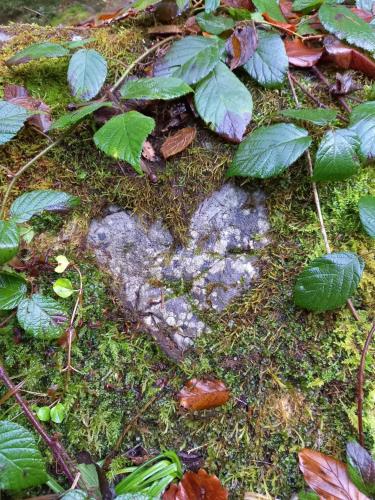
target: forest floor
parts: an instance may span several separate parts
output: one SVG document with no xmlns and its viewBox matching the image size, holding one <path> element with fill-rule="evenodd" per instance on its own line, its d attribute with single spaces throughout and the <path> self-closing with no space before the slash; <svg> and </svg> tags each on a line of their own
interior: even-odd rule
<svg viewBox="0 0 375 500">
<path fill-rule="evenodd" d="M 305 484 L 298 468 L 297 453 L 305 445 L 342 459 L 347 439 L 356 435 L 355 386 L 360 350 L 375 303 L 375 267 L 372 241 L 362 232 L 357 214 L 358 198 L 375 190 L 374 169 L 363 169 L 346 183 L 321 184 L 320 194 L 328 235 L 335 250 L 355 251 L 366 259 L 365 275 L 353 301 L 360 313 L 360 323 L 354 322 L 348 309 L 322 314 L 310 314 L 293 306 L 292 289 L 298 272 L 313 258 L 325 252 L 313 201 L 306 162 L 303 158 L 281 176 L 268 181 L 241 181 L 245 189 L 259 187 L 266 192 L 271 230 L 271 244 L 257 252 L 263 270 L 255 286 L 219 315 L 211 313 L 206 316 L 212 331 L 198 339 L 195 349 L 178 366 L 167 358 L 148 334 L 139 332 L 126 316 L 112 291 L 109 277 L 99 270 L 85 246 L 88 224 L 111 203 L 136 212 L 147 221 L 162 217 L 178 242 L 183 242 L 189 217 L 202 200 L 225 182 L 225 169 L 235 149 L 198 124 L 197 138 L 191 147 L 167 163 L 154 184 L 99 152 L 93 145 L 91 127 L 85 122 L 22 177 L 12 193 L 12 198 L 27 190 L 53 188 L 79 195 L 82 205 L 67 216 L 46 214 L 31 221 L 37 235 L 22 257 L 33 264 L 34 287 L 49 293 L 56 278 L 54 256 L 64 253 L 83 273 L 84 291 L 78 336 L 73 345 L 73 363 L 83 374 L 72 373 L 69 379 L 59 371 L 65 365 L 66 352 L 59 344 L 28 338 L 12 322 L 0 330 L 0 348 L 3 362 L 16 383 L 24 379 L 23 394 L 31 406 L 49 404 L 48 389 L 56 385 L 68 414 L 63 424 L 48 424 L 52 433 L 57 431 L 69 452 L 89 451 L 98 460 L 111 450 L 122 429 L 139 414 L 123 441 L 122 454 L 112 462 L 112 473 L 128 462 L 127 454 L 138 453 L 141 447 L 149 454 L 168 448 L 202 457 L 205 469 L 217 475 L 230 491 L 230 498 L 241 498 L 247 490 L 287 499 Z M 10 69 L 0 65 L 1 88 L 6 83 L 21 84 L 52 108 L 54 118 L 60 116 L 72 100 L 66 84 L 67 61 L 60 59 L 26 64 Z M 95 38 L 91 45 L 105 56 L 109 64 L 109 82 L 113 81 L 150 43 L 144 29 L 153 22 L 148 15 L 139 19 L 85 33 Z M 225 382 L 232 395 L 230 402 L 220 408 L 189 414 L 179 409 L 175 396 L 188 379 L 210 375 Z M 9 176 L 47 144 L 46 139 L 27 128 L 17 138 L 1 148 L 0 185 L 5 187 Z M 281 109 L 294 106 L 288 85 L 277 91 L 263 89 L 246 80 L 254 99 L 253 126 L 270 124 Z M 2 48 L 1 61 L 34 41 L 59 41 L 69 39 L 75 30 L 20 24 L 9 27 L 15 36 Z M 375 450 L 375 376 L 366 380 L 365 421 L 367 448 Z M 306 70 L 297 76 L 318 98 L 332 106 L 326 91 Z M 10 399 L 0 407 L 0 417 L 26 423 L 15 402 Z M 375 90 L 365 80 L 363 93 L 369 98 Z M 310 105 L 303 94 L 297 91 L 302 104 Z M 66 275 L 77 285 L 74 270 Z"/>
</svg>

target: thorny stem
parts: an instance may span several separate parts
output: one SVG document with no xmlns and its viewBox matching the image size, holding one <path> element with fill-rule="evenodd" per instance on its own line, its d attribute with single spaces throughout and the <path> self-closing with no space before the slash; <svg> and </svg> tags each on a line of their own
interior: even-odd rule
<svg viewBox="0 0 375 500">
<path fill-rule="evenodd" d="M 364 446 L 363 417 L 363 411 L 364 389 L 365 370 L 365 366 L 366 356 L 375 332 L 375 321 L 367 335 L 363 349 L 361 353 L 361 357 L 360 364 L 358 372 L 357 381 L 357 408 L 358 430 L 358 436 L 359 442 L 362 447 Z"/>
<path fill-rule="evenodd" d="M 318 191 L 316 183 L 312 180 L 312 187 L 314 200 L 319 221 L 321 232 L 326 250 L 327 254 L 331 253 L 331 248 L 329 242 L 325 225 L 322 213 L 320 200 Z M 293 83 L 296 79 L 288 71 L 288 77 L 293 97 L 298 108 L 300 105 Z M 311 179 L 313 176 L 313 166 L 310 152 L 307 150 L 305 154 L 306 156 L 309 174 Z M 356 321 L 359 321 L 360 319 L 356 310 L 351 300 L 348 298 L 347 303 L 348 307 Z"/>
<path fill-rule="evenodd" d="M 51 450 L 57 463 L 59 464 L 63 472 L 70 484 L 72 484 L 76 475 L 75 465 L 59 441 L 48 434 L 34 415 L 25 401 L 20 395 L 2 365 L 0 365 L 0 379 L 3 383 L 14 395 L 14 397 L 22 409 L 26 417 L 34 428 L 39 434 L 47 445 Z"/>
</svg>

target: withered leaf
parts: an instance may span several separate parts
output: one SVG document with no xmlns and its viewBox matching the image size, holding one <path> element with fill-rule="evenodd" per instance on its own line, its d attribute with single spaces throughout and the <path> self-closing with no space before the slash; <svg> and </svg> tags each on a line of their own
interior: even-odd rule
<svg viewBox="0 0 375 500">
<path fill-rule="evenodd" d="M 36 99 L 29 95 L 28 91 L 22 86 L 11 84 L 4 86 L 4 99 L 7 101 L 20 106 L 30 111 L 35 111 L 35 114 L 31 114 L 27 120 L 27 122 L 43 132 L 47 132 L 52 124 L 50 107 L 40 100 Z"/>
<path fill-rule="evenodd" d="M 323 498 L 329 498 L 341 500 L 368 500 L 368 498 L 358 490 L 354 484 L 350 481 L 345 464 L 319 452 L 305 448 L 299 454 L 299 463 L 302 474 L 303 473 L 305 480 L 312 490 Z"/>
<path fill-rule="evenodd" d="M 230 58 L 230 67 L 232 70 L 246 63 L 254 53 L 257 47 L 258 39 L 256 30 L 253 26 L 245 25 L 243 26 L 239 25 L 234 31 L 227 41 L 226 44 L 226 49 Z"/>
<path fill-rule="evenodd" d="M 343 43 L 333 36 L 327 36 L 324 41 L 324 45 L 327 55 L 328 53 L 327 59 L 339 67 L 345 69 L 352 69 L 363 73 L 372 78 L 375 78 L 375 64 L 374 60 L 370 58 L 359 50 L 349 46 Z"/>
<path fill-rule="evenodd" d="M 205 380 L 191 379 L 178 394 L 180 405 L 189 410 L 202 410 L 216 407 L 224 404 L 228 401 L 230 394 L 224 383 L 218 380 Z"/>
<path fill-rule="evenodd" d="M 290 32 L 295 32 L 296 30 L 296 26 L 295 24 L 287 23 L 280 21 L 274 19 L 266 13 L 262 14 L 264 19 L 273 26 L 283 31 Z"/>
<path fill-rule="evenodd" d="M 300 39 L 295 39 L 293 40 L 284 40 L 285 47 L 288 57 L 290 65 L 291 64 L 298 67 L 312 67 L 318 62 L 321 57 L 323 53 L 323 48 L 311 47 L 306 46 Z"/>
<path fill-rule="evenodd" d="M 293 9 L 293 2 L 290 0 L 280 0 L 279 4 L 281 11 L 283 15 L 289 22 L 293 24 L 297 23 L 300 19 L 302 15 L 296 12 L 293 12 L 292 7 Z"/>
<path fill-rule="evenodd" d="M 146 140 L 144 143 L 142 151 L 142 156 L 147 160 L 152 162 L 156 161 L 156 156 L 155 151 L 152 145 L 149 141 Z"/>
<path fill-rule="evenodd" d="M 164 158 L 166 159 L 183 151 L 192 143 L 195 138 L 196 134 L 196 129 L 192 127 L 187 127 L 178 131 L 174 134 L 170 136 L 166 139 L 161 147 L 161 152 Z"/>
<path fill-rule="evenodd" d="M 351 72 L 347 72 L 343 74 L 337 73 L 336 76 L 336 80 L 334 84 L 330 85 L 329 90 L 333 95 L 340 96 L 346 95 L 350 93 L 361 89 L 362 87 L 361 85 L 354 81 L 353 76 Z"/>
<path fill-rule="evenodd" d="M 184 27 L 186 32 L 189 34 L 196 34 L 201 33 L 202 30 L 201 29 L 197 23 L 196 20 L 195 16 L 190 16 L 185 23 Z"/>
<path fill-rule="evenodd" d="M 163 500 L 228 500 L 228 492 L 221 484 L 219 479 L 214 475 L 209 475 L 204 469 L 200 469 L 197 473 L 191 472 L 186 472 L 178 485 L 173 484 L 163 495 Z"/>
</svg>

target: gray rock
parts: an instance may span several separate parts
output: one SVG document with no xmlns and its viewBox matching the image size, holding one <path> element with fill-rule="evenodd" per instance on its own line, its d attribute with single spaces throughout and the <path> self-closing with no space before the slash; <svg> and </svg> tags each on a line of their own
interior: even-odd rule
<svg viewBox="0 0 375 500">
<path fill-rule="evenodd" d="M 269 228 L 264 194 L 259 191 L 250 193 L 228 182 L 203 202 L 192 217 L 189 229 L 189 240 L 187 246 L 173 249 L 173 237 L 160 220 L 147 227 L 137 216 L 125 211 L 112 212 L 101 220 L 93 221 L 89 230 L 88 245 L 94 252 L 99 263 L 113 276 L 115 287 L 126 310 L 142 322 L 144 326 L 156 339 L 167 354 L 176 360 L 180 360 L 187 349 L 194 345 L 194 340 L 209 329 L 199 316 L 199 312 L 211 309 L 220 312 L 237 296 L 250 288 L 253 281 L 258 275 L 257 258 L 249 255 L 249 251 L 261 248 L 268 243 L 266 235 Z"/>
</svg>

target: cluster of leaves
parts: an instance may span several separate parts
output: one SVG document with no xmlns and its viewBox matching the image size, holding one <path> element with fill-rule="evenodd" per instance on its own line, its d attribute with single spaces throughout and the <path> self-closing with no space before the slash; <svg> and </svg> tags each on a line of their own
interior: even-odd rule
<svg viewBox="0 0 375 500">
<path fill-rule="evenodd" d="M 12 259 L 16 256 L 20 249 L 22 234 L 28 234 L 28 227 L 24 224 L 34 216 L 45 211 L 65 211 L 77 205 L 79 201 L 76 197 L 63 192 L 48 190 L 40 190 L 25 193 L 16 199 L 10 207 L 8 220 L 0 220 L 0 311 L 10 311 L 17 308 L 17 318 L 20 325 L 28 335 L 43 339 L 52 339 L 60 337 L 67 323 L 68 318 L 66 312 L 57 301 L 50 297 L 37 293 L 29 293 L 27 279 L 20 273 L 15 273 L 11 265 Z"/>
</svg>

